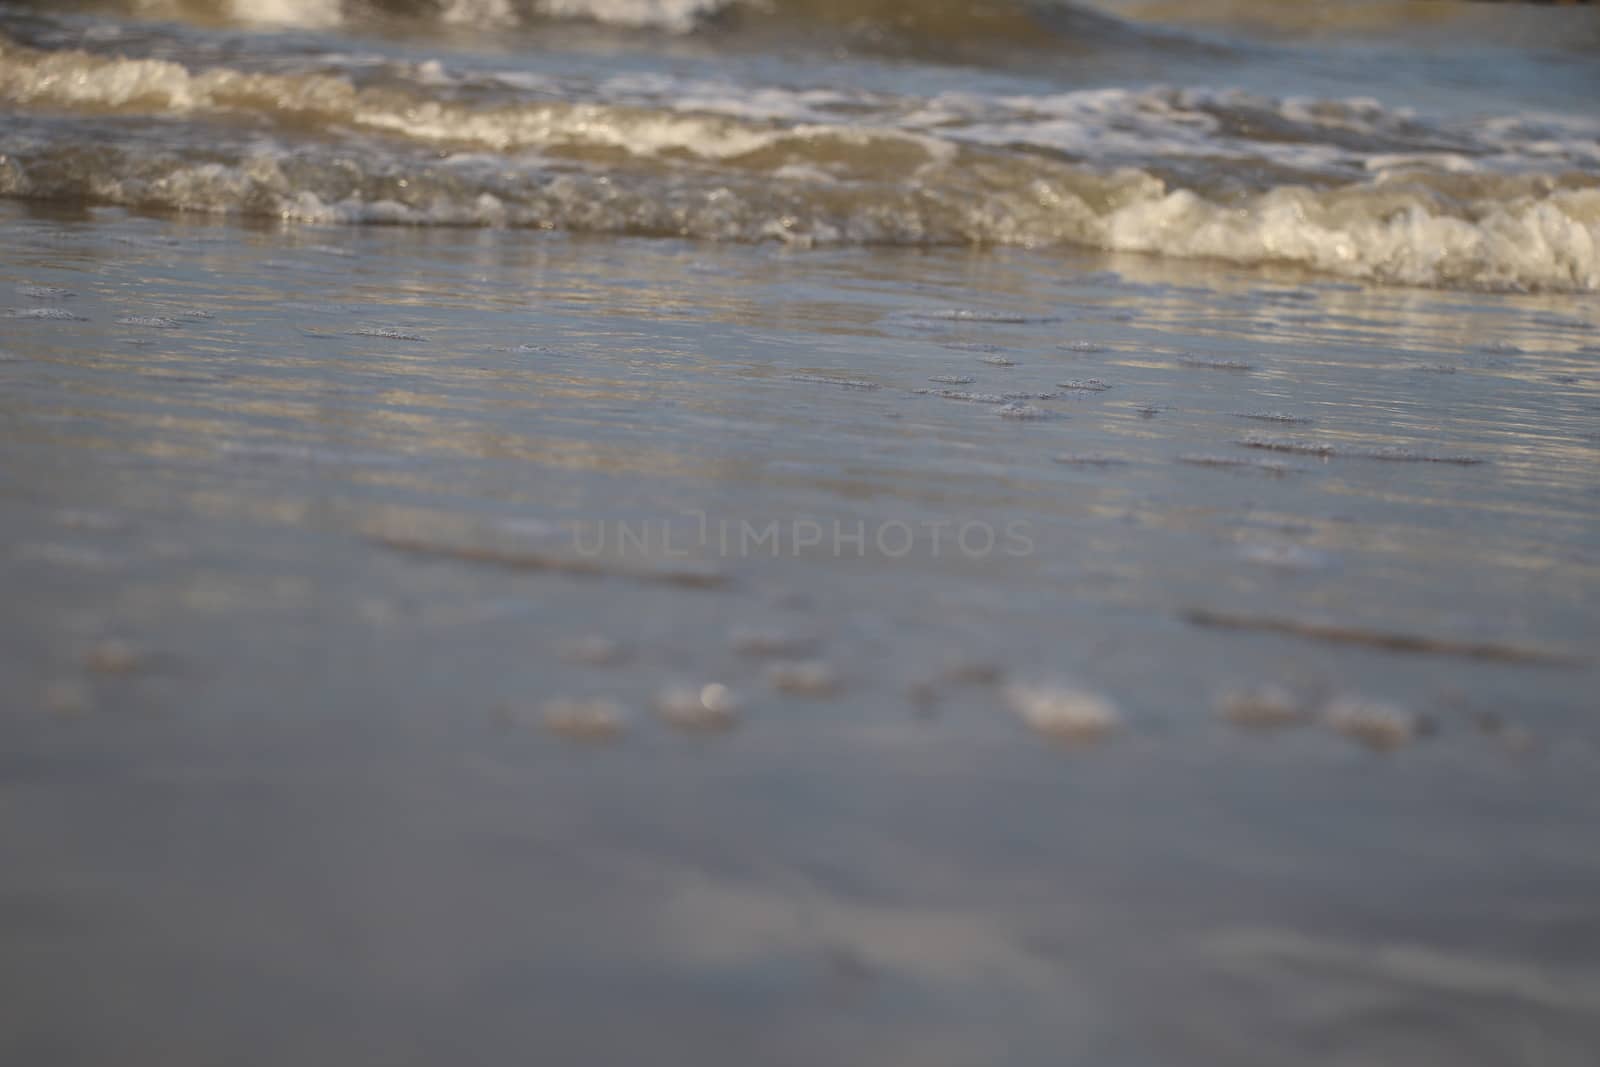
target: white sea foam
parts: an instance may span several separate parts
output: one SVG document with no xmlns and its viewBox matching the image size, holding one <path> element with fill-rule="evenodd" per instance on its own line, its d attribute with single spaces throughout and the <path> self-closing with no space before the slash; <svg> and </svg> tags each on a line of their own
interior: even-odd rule
<svg viewBox="0 0 1600 1067">
<path fill-rule="evenodd" d="M 258 212 L 308 222 L 526 226 L 799 244 L 1081 244 L 1110 250 L 1295 265 L 1363 280 L 1423 285 L 1582 291 L 1600 290 L 1600 172 L 1590 164 L 1600 124 L 1579 118 L 1517 118 L 1451 126 L 1365 101 L 1272 100 L 1233 92 L 1111 89 L 1030 97 L 944 94 L 923 101 L 826 89 L 755 87 L 658 75 L 620 77 L 578 88 L 543 79 L 520 101 L 515 77 L 487 75 L 499 95 L 471 105 L 456 92 L 464 77 L 436 63 L 414 64 L 409 85 L 376 89 L 327 73 L 270 73 L 22 47 L 0 37 L 0 95 L 19 117 L 0 137 L 0 195 L 51 197 L 217 213 Z M 158 149 L 135 140 L 107 149 L 94 138 L 29 116 L 63 110 L 139 118 L 242 116 L 281 132 L 282 144 L 255 135 L 233 148 L 201 129 L 189 147 L 169 129 Z M 1168 159 L 1197 159 L 1200 177 L 1179 185 L 1165 175 Z M 307 128 L 362 145 L 359 155 L 300 139 Z M 1268 136 L 1244 136 L 1251 122 L 1290 125 Z"/>
<path fill-rule="evenodd" d="M 607 24 L 630 27 L 648 27 L 681 33 L 690 31 L 706 16 L 728 6 L 730 0 L 538 0 L 541 13 L 556 17 L 585 19 Z"/>
<path fill-rule="evenodd" d="M 510 25 L 516 21 L 516 10 L 511 0 L 446 0 L 440 11 L 441 19 L 447 23 L 486 27 Z"/>
<path fill-rule="evenodd" d="M 217 6 L 217 14 L 237 22 L 315 27 L 325 27 L 340 24 L 343 16 L 343 0 L 224 0 Z M 191 13 L 194 5 L 183 0 L 134 0 L 133 8 L 137 13 L 164 18 L 181 17 Z"/>
</svg>

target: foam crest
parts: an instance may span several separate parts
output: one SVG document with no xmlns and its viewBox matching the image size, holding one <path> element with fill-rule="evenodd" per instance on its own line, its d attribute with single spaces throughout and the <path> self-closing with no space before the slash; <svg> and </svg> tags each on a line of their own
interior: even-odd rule
<svg viewBox="0 0 1600 1067">
<path fill-rule="evenodd" d="M 432 63 L 373 84 L 325 73 L 256 72 L 220 66 L 196 70 L 167 60 L 30 49 L 0 38 L 0 95 L 17 113 L 0 137 L 0 194 L 228 214 L 264 214 L 305 222 L 515 226 L 797 244 L 993 244 L 1037 247 L 1064 244 L 1251 264 L 1290 264 L 1370 282 L 1505 289 L 1600 291 L 1600 171 L 1588 166 L 1582 145 L 1595 123 L 1526 118 L 1454 128 L 1365 101 L 1283 101 L 1195 90 L 1101 90 L 1036 97 L 952 95 L 923 99 L 769 87 L 740 99 L 739 87 L 656 76 L 578 86 L 555 101 L 492 76 L 470 86 Z M 114 143 L 77 123 L 84 117 L 122 124 Z M 1460 165 L 1430 165 L 1426 145 L 1445 146 Z"/>
<path fill-rule="evenodd" d="M 676 33 L 689 33 L 707 17 L 728 6 L 732 0 L 539 0 L 538 11 L 550 17 L 584 19 L 611 25 L 634 28 L 654 28 Z"/>
<path fill-rule="evenodd" d="M 130 14 L 166 18 L 185 18 L 196 14 L 248 24 L 285 25 L 319 28 L 339 25 L 344 19 L 344 6 L 341 0 L 216 0 L 212 3 L 198 3 L 193 0 L 130 0 Z"/>
</svg>

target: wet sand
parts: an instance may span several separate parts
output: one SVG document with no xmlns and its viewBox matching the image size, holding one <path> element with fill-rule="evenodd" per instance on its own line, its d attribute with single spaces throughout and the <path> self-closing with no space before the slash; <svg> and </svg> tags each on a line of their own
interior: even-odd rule
<svg viewBox="0 0 1600 1067">
<path fill-rule="evenodd" d="M 1361 287 L 1313 276 L 1075 253 L 730 247 L 496 231 L 245 227 L 0 203 L 0 583 L 0 1057 L 20 1063 L 623 1063 L 1588 1064 L 1600 1037 L 1596 592 L 1600 590 L 1600 316 L 1586 298 Z"/>
</svg>

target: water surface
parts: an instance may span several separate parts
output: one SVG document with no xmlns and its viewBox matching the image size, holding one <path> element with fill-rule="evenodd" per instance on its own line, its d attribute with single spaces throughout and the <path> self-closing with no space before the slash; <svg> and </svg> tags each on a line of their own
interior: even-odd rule
<svg viewBox="0 0 1600 1067">
<path fill-rule="evenodd" d="M 282 5 L 166 7 L 170 22 L 15 4 L 0 14 L 0 665 L 0 1053 L 33 1063 L 581 1063 L 1588 1064 L 1600 1035 L 1595 817 L 1600 395 L 1594 132 L 1581 100 L 1591 12 L 1351 3 L 1301 22 L 1254 4 L 1184 22 L 1158 4 L 1068 9 L 603 6 L 574 21 L 501 5 Z"/>
</svg>

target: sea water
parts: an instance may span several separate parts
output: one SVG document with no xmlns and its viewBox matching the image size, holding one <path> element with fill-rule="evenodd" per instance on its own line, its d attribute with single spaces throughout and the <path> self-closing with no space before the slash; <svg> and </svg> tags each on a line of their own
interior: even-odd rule
<svg viewBox="0 0 1600 1067">
<path fill-rule="evenodd" d="M 0 6 L 0 1016 L 0 1055 L 20 1063 L 1365 1064 L 1588 1065 L 1600 1036 L 1596 604 L 1600 589 L 1600 20 L 1592 8 L 1432 3 L 1253 4 L 580 0 L 123 2 Z"/>
</svg>

